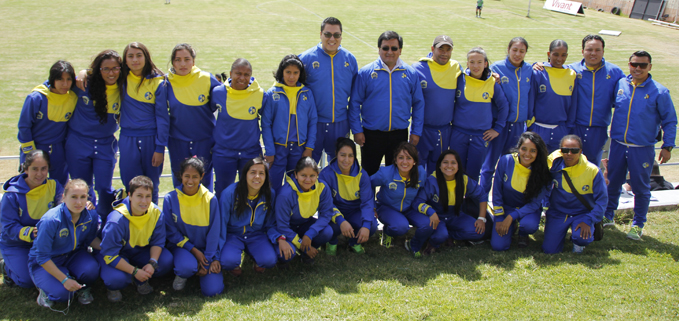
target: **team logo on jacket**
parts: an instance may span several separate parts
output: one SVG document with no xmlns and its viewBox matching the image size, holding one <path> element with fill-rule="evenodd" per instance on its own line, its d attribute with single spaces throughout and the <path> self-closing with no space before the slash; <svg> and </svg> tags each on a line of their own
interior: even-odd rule
<svg viewBox="0 0 679 321">
<path fill-rule="evenodd" d="M 558 189 L 558 187 L 559 185 L 557 180 L 555 179 L 553 180 L 554 188 L 557 189 Z"/>
<path fill-rule="evenodd" d="M 313 68 L 316 69 L 320 67 L 320 63 L 318 61 L 314 61 L 312 64 Z"/>
<path fill-rule="evenodd" d="M 611 75 L 610 77 L 609 73 L 606 77 L 607 81 L 609 79 L 611 79 Z"/>
<path fill-rule="evenodd" d="M 426 80 L 422 80 L 421 83 L 421 85 L 422 89 L 426 89 L 427 87 L 427 82 Z"/>
<path fill-rule="evenodd" d="M 647 93 L 644 97 L 644 99 L 648 99 L 650 97 Z"/>
<path fill-rule="evenodd" d="M 69 112 L 64 115 L 66 116 L 64 116 L 66 120 L 70 119 L 70 118 L 72 114 L 73 113 Z"/>
<path fill-rule="evenodd" d="M 544 85 L 540 85 L 539 90 L 542 94 L 543 93 L 547 91 L 546 86 L 547 85 L 542 84 Z"/>
<path fill-rule="evenodd" d="M 303 97 L 303 101 L 306 101 L 307 100 L 307 96 L 305 94 Z"/>
<path fill-rule="evenodd" d="M 86 96 L 82 96 L 82 99 L 85 105 L 88 105 L 89 103 L 89 98 Z"/>
<path fill-rule="evenodd" d="M 485 100 L 489 98 L 489 94 L 488 92 L 484 92 L 482 95 L 483 99 Z"/>
<path fill-rule="evenodd" d="M 376 72 L 372 72 L 371 74 L 371 78 L 373 79 L 377 79 L 378 78 L 378 74 Z"/>
<path fill-rule="evenodd" d="M 437 203 L 439 202 L 439 198 L 437 194 L 434 194 L 432 198 L 433 201 Z"/>
<path fill-rule="evenodd" d="M 581 73 L 577 73 L 577 77 L 576 75 L 577 79 L 582 79 L 582 74 Z"/>
<path fill-rule="evenodd" d="M 42 119 L 43 117 L 43 113 L 39 111 L 36 115 L 36 119 Z"/>
<path fill-rule="evenodd" d="M 360 192 L 358 191 L 357 190 L 354 194 L 354 196 L 358 198 L 359 196 L 360 198 Z"/>
<path fill-rule="evenodd" d="M 144 96 L 146 98 L 144 99 L 151 100 L 153 98 L 153 94 L 150 92 L 146 92 Z"/>
<path fill-rule="evenodd" d="M 484 142 L 484 147 L 486 147 L 487 148 L 489 144 L 489 142 L 487 141 Z"/>
<path fill-rule="evenodd" d="M 401 77 L 403 78 L 407 78 L 407 76 L 404 72 Z"/>
<path fill-rule="evenodd" d="M 219 112 L 220 114 L 222 111 L 222 106 L 220 104 L 216 104 L 217 109 Z"/>
<path fill-rule="evenodd" d="M 624 94 L 624 90 L 623 89 L 619 89 L 617 95 L 623 95 Z"/>
<path fill-rule="evenodd" d="M 508 77 L 506 76 L 502 76 L 501 79 L 501 83 L 508 83 L 509 81 Z"/>
<path fill-rule="evenodd" d="M 115 111 L 118 111 L 119 109 L 119 105 L 117 102 L 112 105 L 112 109 Z"/>
<path fill-rule="evenodd" d="M 642 164 L 643 168 L 647 168 L 651 165 L 647 162 L 645 162 Z"/>
<path fill-rule="evenodd" d="M 350 133 L 347 132 L 345 136 L 345 138 L 350 138 Z"/>
<path fill-rule="evenodd" d="M 256 111 L 256 108 L 254 106 L 250 106 L 252 107 L 249 107 L 248 112 L 249 114 L 254 115 Z"/>
<path fill-rule="evenodd" d="M 64 238 L 65 238 L 69 236 L 69 230 L 66 228 L 64 228 L 59 231 L 59 237 Z"/>
<path fill-rule="evenodd" d="M 47 206 L 49 207 L 47 208 L 51 208 L 50 209 L 54 207 L 55 205 L 54 201 L 50 201 L 52 202 L 49 202 Z"/>
<path fill-rule="evenodd" d="M 272 99 L 275 101 L 279 101 L 280 99 L 280 95 L 276 93 L 275 92 L 272 96 Z"/>
<path fill-rule="evenodd" d="M 503 181 L 506 182 L 507 182 L 508 178 L 507 174 L 505 173 L 503 177 Z"/>
<path fill-rule="evenodd" d="M 337 194 L 337 191 L 334 189 L 332 189 L 332 197 L 335 198 Z"/>
<path fill-rule="evenodd" d="M 172 213 L 172 218 L 175 223 L 177 223 L 178 219 L 177 215 L 174 213 Z"/>
<path fill-rule="evenodd" d="M 86 232 L 84 231 L 88 228 L 87 227 L 86 225 L 82 225 L 81 228 L 81 232 Z"/>
<path fill-rule="evenodd" d="M 583 192 L 585 192 L 589 190 L 590 188 L 590 186 L 588 185 L 583 185 L 581 189 L 582 189 Z"/>
<path fill-rule="evenodd" d="M 396 190 L 397 188 L 397 184 L 394 182 L 390 182 L 392 183 L 388 183 L 390 184 L 388 185 L 390 190 Z"/>
<path fill-rule="evenodd" d="M 205 95 L 202 94 L 198 96 L 198 101 L 202 103 L 203 102 L 204 102 L 206 98 Z"/>
<path fill-rule="evenodd" d="M 571 91 L 573 91 L 573 86 L 569 86 L 569 91 L 573 92 Z"/>
<path fill-rule="evenodd" d="M 344 65 L 344 67 L 348 67 L 351 65 L 347 62 L 345 62 Z"/>
<path fill-rule="evenodd" d="M 458 89 L 456 92 L 456 97 L 459 97 L 457 98 L 461 97 L 461 90 Z"/>
<path fill-rule="evenodd" d="M 526 77 L 526 82 L 530 82 L 530 78 L 528 77 Z"/>
</svg>

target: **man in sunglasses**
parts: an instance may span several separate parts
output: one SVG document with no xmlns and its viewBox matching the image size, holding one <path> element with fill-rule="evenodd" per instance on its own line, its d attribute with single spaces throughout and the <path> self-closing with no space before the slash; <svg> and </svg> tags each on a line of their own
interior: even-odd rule
<svg viewBox="0 0 679 321">
<path fill-rule="evenodd" d="M 317 109 L 318 117 L 316 140 L 316 147 L 313 151 L 312 156 L 318 163 L 324 150 L 331 160 L 335 157 L 335 144 L 338 137 L 349 137 L 349 124 L 347 118 L 348 101 L 351 91 L 352 83 L 358 71 L 358 66 L 355 56 L 341 46 L 342 36 L 342 24 L 337 18 L 328 17 L 321 23 L 320 43 L 299 55 L 305 67 L 306 75 L 306 84 L 313 93 Z"/>
<path fill-rule="evenodd" d="M 453 49 L 453 43 L 451 38 L 445 35 L 440 35 L 435 38 L 431 47 L 431 51 L 428 56 L 417 61 L 412 66 L 418 74 L 425 102 L 423 132 L 417 147 L 422 165 L 426 166 L 427 174 L 434 172 L 436 163 L 442 151 L 448 149 L 450 136 L 452 129 L 452 124 L 458 76 L 462 73 L 460 65 L 456 60 L 450 59 Z"/>
<path fill-rule="evenodd" d="M 651 55 L 645 51 L 638 51 L 633 53 L 629 60 L 630 75 L 620 80 L 617 85 L 615 105 L 616 110 L 613 116 L 611 127 L 611 144 L 608 165 L 608 188 L 609 200 L 603 224 L 613 224 L 614 212 L 617 208 L 622 185 L 625 181 L 627 171 L 629 170 L 631 185 L 634 195 L 634 217 L 627 238 L 634 240 L 641 240 L 650 200 L 650 178 L 655 154 L 654 147 L 660 126 L 664 132 L 662 148 L 658 160 L 661 164 L 669 161 L 675 143 L 677 120 L 676 112 L 668 89 L 653 79 L 650 73 L 651 67 Z"/>
<path fill-rule="evenodd" d="M 359 70 L 352 89 L 351 100 L 349 106 L 349 123 L 356 142 L 361 146 L 362 166 L 370 176 L 377 172 L 383 156 L 387 166 L 392 164 L 395 150 L 401 142 L 409 140 L 413 145 L 417 145 L 422 132 L 424 113 L 424 101 L 419 78 L 416 71 L 401 60 L 400 56 L 403 44 L 403 38 L 393 31 L 386 31 L 379 36 L 378 41 L 379 59 L 363 67 Z M 408 128 L 410 124 L 410 138 L 408 134 Z"/>
</svg>

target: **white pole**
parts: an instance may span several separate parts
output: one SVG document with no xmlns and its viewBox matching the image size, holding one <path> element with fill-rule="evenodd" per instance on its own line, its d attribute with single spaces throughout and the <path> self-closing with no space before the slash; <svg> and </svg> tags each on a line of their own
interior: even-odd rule
<svg viewBox="0 0 679 321">
<path fill-rule="evenodd" d="M 529 13 L 530 15 L 530 10 L 531 0 L 529 0 L 527 15 L 527 17 L 530 17 Z"/>
</svg>

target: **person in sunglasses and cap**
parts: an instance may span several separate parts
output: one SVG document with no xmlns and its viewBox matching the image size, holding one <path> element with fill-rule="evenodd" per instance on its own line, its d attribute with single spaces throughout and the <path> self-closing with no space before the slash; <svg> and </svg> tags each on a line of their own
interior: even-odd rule
<svg viewBox="0 0 679 321">
<path fill-rule="evenodd" d="M 422 134 L 424 114 L 424 100 L 420 80 L 416 71 L 399 58 L 403 45 L 403 38 L 393 31 L 386 31 L 378 37 L 379 58 L 359 70 L 352 89 L 351 98 L 349 106 L 349 124 L 356 142 L 361 146 L 362 166 L 369 175 L 376 173 L 380 167 L 381 159 L 385 156 L 385 166 L 392 165 L 394 152 L 401 142 L 409 140 L 413 145 L 417 145 Z M 408 128 L 413 118 L 409 137 Z"/>
<path fill-rule="evenodd" d="M 549 208 L 546 213 L 544 233 L 543 251 L 548 254 L 560 253 L 563 249 L 565 237 L 570 227 L 574 253 L 582 253 L 585 247 L 594 241 L 595 223 L 601 221 L 608 200 L 604 178 L 598 167 L 587 160 L 587 157 L 582 154 L 582 141 L 577 135 L 565 135 L 560 142 L 560 147 L 547 158 L 553 180 L 553 185 L 549 201 Z"/>
<path fill-rule="evenodd" d="M 305 67 L 306 77 L 306 84 L 314 94 L 318 117 L 316 140 L 316 147 L 312 153 L 312 158 L 318 163 L 324 150 L 331 161 L 335 156 L 335 143 L 339 137 L 349 137 L 349 122 L 347 118 L 348 103 L 353 81 L 358 72 L 357 60 L 353 54 L 341 46 L 342 36 L 342 24 L 336 17 L 328 17 L 321 23 L 320 43 L 299 55 Z"/>
<path fill-rule="evenodd" d="M 619 80 L 616 89 L 615 111 L 611 126 L 611 142 L 608 165 L 608 188 L 609 200 L 605 214 L 604 225 L 612 225 L 621 192 L 621 186 L 625 181 L 627 171 L 629 171 L 634 198 L 634 217 L 627 238 L 634 240 L 641 240 L 650 200 L 650 180 L 655 154 L 654 148 L 659 127 L 663 129 L 663 141 L 658 160 L 661 164 L 669 161 L 675 143 L 677 122 L 676 112 L 668 89 L 653 79 L 650 73 L 651 67 L 651 55 L 645 51 L 636 51 L 629 58 L 630 75 Z"/>
</svg>

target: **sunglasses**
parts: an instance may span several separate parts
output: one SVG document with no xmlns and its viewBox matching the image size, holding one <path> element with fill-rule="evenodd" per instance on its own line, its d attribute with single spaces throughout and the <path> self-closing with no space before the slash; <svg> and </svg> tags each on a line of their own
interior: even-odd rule
<svg viewBox="0 0 679 321">
<path fill-rule="evenodd" d="M 334 33 L 334 34 L 329 32 L 325 32 L 324 34 L 323 32 L 324 37 L 330 39 L 328 38 L 335 37 L 333 38 L 338 39 L 342 37 L 342 34 L 338 32 Z"/>
<path fill-rule="evenodd" d="M 629 63 L 631 67 L 636 68 L 638 67 L 642 69 L 646 69 L 648 67 L 649 63 L 633 63 L 631 62 Z"/>
<path fill-rule="evenodd" d="M 566 154 L 570 153 L 571 154 L 576 154 L 580 153 L 581 149 L 582 148 L 563 148 L 563 147 L 560 149 L 562 154 Z"/>
<path fill-rule="evenodd" d="M 391 51 L 394 51 L 395 52 L 399 50 L 399 48 L 395 46 L 389 47 L 390 46 L 385 46 L 381 48 L 383 51 L 388 52 L 391 48 Z"/>
</svg>

